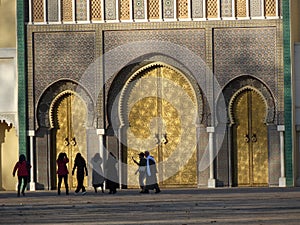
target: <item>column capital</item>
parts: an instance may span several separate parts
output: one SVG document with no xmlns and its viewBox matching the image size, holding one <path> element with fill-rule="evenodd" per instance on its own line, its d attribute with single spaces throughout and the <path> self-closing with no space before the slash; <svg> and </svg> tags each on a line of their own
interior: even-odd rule
<svg viewBox="0 0 300 225">
<path fill-rule="evenodd" d="M 281 132 L 285 131 L 285 126 L 283 125 L 278 125 L 277 127 L 277 131 Z"/>
<path fill-rule="evenodd" d="M 206 129 L 208 133 L 214 133 L 215 131 L 215 127 L 207 127 Z"/>
<path fill-rule="evenodd" d="M 30 136 L 35 136 L 35 130 L 27 130 L 27 135 Z"/>
<path fill-rule="evenodd" d="M 96 131 L 97 135 L 104 135 L 105 133 L 105 129 L 97 129 Z"/>
</svg>

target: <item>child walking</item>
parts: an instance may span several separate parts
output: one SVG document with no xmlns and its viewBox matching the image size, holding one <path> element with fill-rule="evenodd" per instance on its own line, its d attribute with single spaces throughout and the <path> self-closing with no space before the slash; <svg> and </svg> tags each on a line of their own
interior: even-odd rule
<svg viewBox="0 0 300 225">
<path fill-rule="evenodd" d="M 30 171 L 31 165 L 26 160 L 26 158 L 24 154 L 22 154 L 19 156 L 19 160 L 15 165 L 15 166 L 13 170 L 13 176 L 14 178 L 17 170 L 18 182 L 18 190 L 17 194 L 18 198 L 20 196 L 20 192 L 22 184 L 23 181 L 23 183 L 22 192 L 21 192 L 24 197 L 25 195 L 25 189 L 27 186 L 29 174 L 29 169 Z"/>
</svg>

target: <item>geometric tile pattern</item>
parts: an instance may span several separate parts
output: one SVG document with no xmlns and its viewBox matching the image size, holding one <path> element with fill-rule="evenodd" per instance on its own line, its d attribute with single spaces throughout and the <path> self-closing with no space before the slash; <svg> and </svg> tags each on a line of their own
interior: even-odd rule
<svg viewBox="0 0 300 225">
<path fill-rule="evenodd" d="M 72 0 L 61 0 L 62 4 L 61 2 L 62 12 L 62 21 L 66 22 L 69 21 L 73 21 L 72 4 Z"/>
<path fill-rule="evenodd" d="M 101 1 L 99 0 L 91 0 L 91 20 L 99 20 L 103 19 L 100 17 L 102 16 L 101 11 Z"/>
<path fill-rule="evenodd" d="M 223 86 L 234 77 L 241 75 L 252 75 L 264 81 L 272 91 L 273 93 L 277 93 L 276 76 L 277 78 L 276 67 L 276 27 L 263 27 L 261 28 L 239 28 L 217 29 L 214 30 L 214 73 L 220 85 Z"/>
<path fill-rule="evenodd" d="M 148 3 L 148 15 L 149 19 L 159 19 L 160 17 L 160 0 L 149 0 Z"/>
<path fill-rule="evenodd" d="M 205 41 L 205 33 L 204 29 L 175 29 L 171 30 L 142 30 L 128 31 L 124 30 L 116 31 L 104 31 L 104 53 L 105 53 L 119 46 L 127 44 L 133 42 L 137 42 L 142 40 L 145 41 L 167 41 L 187 48 L 192 51 L 197 55 L 201 57 L 204 62 L 205 60 L 205 48 L 206 50 Z M 121 55 L 116 54 L 115 58 L 122 57 Z M 135 49 L 138 51 L 141 49 Z"/>
<path fill-rule="evenodd" d="M 104 3 L 105 11 L 105 20 L 114 20 L 118 19 L 116 17 L 116 1 L 114 0 L 105 0 L 105 5 Z"/>
<path fill-rule="evenodd" d="M 44 1 L 42 0 L 34 0 L 33 3 L 33 22 L 43 22 L 44 20 Z"/>
<path fill-rule="evenodd" d="M 174 18 L 174 0 L 163 0 L 163 18 Z"/>
<path fill-rule="evenodd" d="M 130 4 L 129 0 L 120 0 L 119 3 L 120 20 L 129 20 L 130 18 Z"/>
<path fill-rule="evenodd" d="M 181 18 L 188 18 L 188 0 L 177 0 L 177 2 L 178 6 L 177 4 L 178 16 L 176 17 Z"/>
<path fill-rule="evenodd" d="M 232 17 L 232 0 L 222 0 L 221 3 L 221 17 Z"/>
<path fill-rule="evenodd" d="M 46 8 L 47 21 L 52 22 L 58 21 L 58 1 L 61 3 L 61 9 L 62 21 L 71 22 L 74 20 L 78 21 L 97 20 L 114 20 L 118 19 L 123 20 L 129 20 L 132 14 L 134 19 L 155 19 L 160 19 L 160 12 L 162 12 L 162 18 L 172 18 L 177 19 L 189 17 L 189 6 L 190 8 L 192 18 L 218 18 L 219 12 L 220 9 L 221 18 L 232 17 L 233 7 L 233 0 L 175 0 L 147 0 L 145 3 L 145 0 L 104 0 L 105 14 L 105 18 L 102 18 L 101 5 L 101 0 L 89 0 L 90 4 L 87 5 L 88 1 L 86 0 L 48 0 Z M 264 6 L 264 12 L 262 12 L 262 0 L 234 0 L 235 16 L 238 17 L 245 17 L 249 15 L 253 17 L 265 16 L 269 17 L 276 16 L 278 8 L 280 8 L 276 3 L 281 4 L 281 0 L 266 0 L 263 2 Z M 45 0 L 32 0 L 32 16 L 33 22 L 44 22 L 44 4 Z M 204 1 L 206 5 L 206 15 L 203 14 Z M 87 19 L 87 10 L 89 10 L 91 17 Z M 75 9 L 73 9 L 73 1 L 75 1 Z M 75 18 L 73 18 L 73 10 L 75 10 Z M 249 5 L 249 9 L 247 12 L 247 2 Z M 118 9 L 119 18 L 116 18 Z M 131 10 L 130 4 L 133 5 Z M 175 12 L 175 7 L 178 12 Z M 116 5 L 118 1 L 118 6 Z"/>
<path fill-rule="evenodd" d="M 201 0 L 194 0 L 191 2 L 192 8 L 192 18 L 203 18 L 203 1 Z"/>
<path fill-rule="evenodd" d="M 276 0 L 265 0 L 265 16 L 276 16 Z"/>
<path fill-rule="evenodd" d="M 207 0 L 206 4 L 208 5 L 206 5 L 207 11 L 207 18 L 217 18 L 218 16 L 218 0 Z"/>
<path fill-rule="evenodd" d="M 34 33 L 34 65 L 35 99 L 38 100 L 43 91 L 51 84 L 56 81 L 62 79 L 71 79 L 75 81 L 79 81 L 90 64 L 94 62 L 95 56 L 95 32 L 54 32 L 52 33 Z M 95 88 L 92 84 L 88 84 L 88 88 L 92 93 Z M 91 83 L 95 82 L 87 82 Z"/>
<path fill-rule="evenodd" d="M 87 0 L 76 0 L 76 20 L 79 21 L 83 20 L 87 20 Z"/>
<path fill-rule="evenodd" d="M 145 7 L 144 0 L 133 0 L 133 5 L 134 15 L 134 19 L 146 19 L 145 16 Z"/>
<path fill-rule="evenodd" d="M 261 0 L 251 0 L 250 3 L 250 16 L 252 17 L 256 17 L 263 16 L 262 13 L 262 9 Z"/>
<path fill-rule="evenodd" d="M 246 4 L 246 0 L 237 0 L 235 4 L 236 10 L 235 9 L 236 13 L 236 17 L 246 17 L 247 15 Z"/>
<path fill-rule="evenodd" d="M 47 8 L 48 12 L 48 21 L 51 22 L 57 22 L 58 20 L 58 1 L 56 0 L 48 0 Z"/>
<path fill-rule="evenodd" d="M 92 0 L 90 1 L 91 3 L 91 20 L 102 20 L 101 5 L 101 1 L 99 0 Z"/>
</svg>

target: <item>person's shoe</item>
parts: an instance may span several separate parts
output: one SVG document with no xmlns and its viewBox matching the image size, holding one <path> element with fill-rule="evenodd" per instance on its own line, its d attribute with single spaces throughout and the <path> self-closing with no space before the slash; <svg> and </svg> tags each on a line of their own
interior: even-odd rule
<svg viewBox="0 0 300 225">
<path fill-rule="evenodd" d="M 156 194 L 161 192 L 161 190 L 159 189 L 155 191 Z"/>
<path fill-rule="evenodd" d="M 140 193 L 149 194 L 149 190 L 145 190 Z"/>
<path fill-rule="evenodd" d="M 87 192 L 85 191 L 81 193 L 83 194 L 81 195 L 86 195 Z"/>
<path fill-rule="evenodd" d="M 22 192 L 22 195 L 25 196 L 25 194 L 26 193 Z"/>
<path fill-rule="evenodd" d="M 74 192 L 74 195 L 78 195 L 78 192 Z"/>
</svg>

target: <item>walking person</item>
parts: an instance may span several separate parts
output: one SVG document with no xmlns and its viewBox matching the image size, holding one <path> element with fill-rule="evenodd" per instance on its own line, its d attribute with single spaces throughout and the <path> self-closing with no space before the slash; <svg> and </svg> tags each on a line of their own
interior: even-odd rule
<svg viewBox="0 0 300 225">
<path fill-rule="evenodd" d="M 101 166 L 102 162 L 102 160 L 99 153 L 96 153 L 92 159 L 91 161 L 93 169 L 92 174 L 92 184 L 94 188 L 95 193 L 97 193 L 97 188 L 100 187 L 101 187 L 102 193 L 104 193 L 104 182 L 103 171 Z"/>
<path fill-rule="evenodd" d="M 61 188 L 62 180 L 64 180 L 65 187 L 66 191 L 66 195 L 69 195 L 68 178 L 68 174 L 69 174 L 67 166 L 67 164 L 69 161 L 69 160 L 66 153 L 61 152 L 58 157 L 57 161 L 57 165 L 58 183 L 58 195 L 62 194 L 61 193 Z"/>
<path fill-rule="evenodd" d="M 72 175 L 74 175 L 74 172 L 77 167 L 77 187 L 75 191 L 75 194 L 78 194 L 81 189 L 82 191 L 82 195 L 84 195 L 86 194 L 86 190 L 83 183 L 84 183 L 84 177 L 85 175 L 88 176 L 88 172 L 85 159 L 84 159 L 80 153 L 77 153 L 74 162 L 74 166 L 72 171 Z"/>
<path fill-rule="evenodd" d="M 25 196 L 25 190 L 27 186 L 29 174 L 29 169 L 30 171 L 31 165 L 26 160 L 26 158 L 24 154 L 22 154 L 19 156 L 19 160 L 15 165 L 15 166 L 13 170 L 13 176 L 14 178 L 17 170 L 18 182 L 18 190 L 17 194 L 18 198 L 20 196 L 20 192 L 22 183 L 23 181 L 22 191 L 22 195 Z"/>
<path fill-rule="evenodd" d="M 145 189 L 145 185 L 146 169 L 146 165 L 147 161 L 144 156 L 146 155 L 142 152 L 140 153 L 139 154 L 139 162 L 137 162 L 132 156 L 132 160 L 135 161 L 133 162 L 139 166 L 137 172 L 136 170 L 135 174 L 139 173 L 139 183 L 141 190 L 140 194 L 141 193 L 144 193 Z"/>
<path fill-rule="evenodd" d="M 155 159 L 151 156 L 150 155 L 148 151 L 145 151 L 146 165 L 146 185 L 145 189 L 143 193 L 149 193 L 149 190 L 154 190 L 155 188 L 155 193 L 160 193 L 161 191 L 157 182 L 157 174 L 156 176 L 157 171 Z"/>
<path fill-rule="evenodd" d="M 106 186 L 108 190 L 109 188 L 109 194 L 114 194 L 117 192 L 116 190 L 118 186 L 118 178 L 116 164 L 117 164 L 117 160 L 115 156 L 112 152 L 110 152 L 108 158 L 106 165 Z"/>
</svg>

